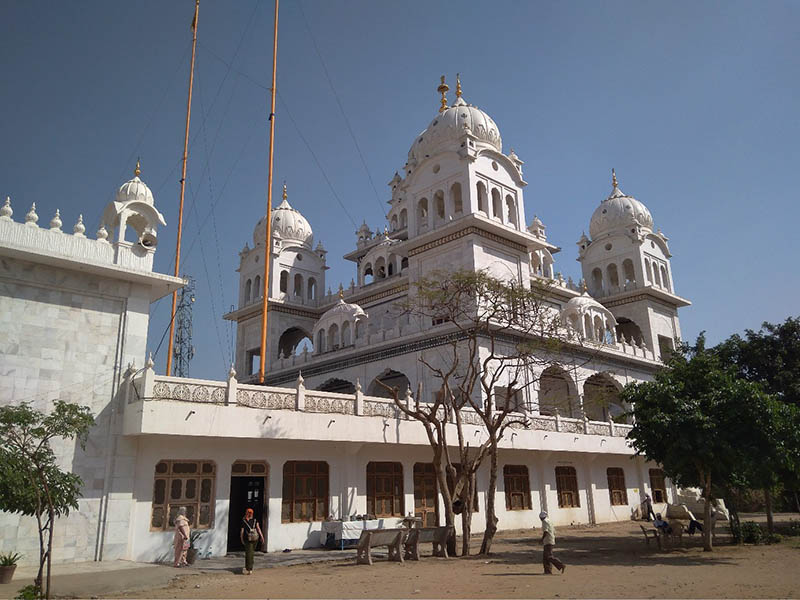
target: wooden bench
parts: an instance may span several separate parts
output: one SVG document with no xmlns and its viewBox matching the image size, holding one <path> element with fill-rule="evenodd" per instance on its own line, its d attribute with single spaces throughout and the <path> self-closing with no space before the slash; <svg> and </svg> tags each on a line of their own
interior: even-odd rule
<svg viewBox="0 0 800 600">
<path fill-rule="evenodd" d="M 401 548 L 407 529 L 379 529 L 377 530 L 363 530 L 357 545 L 357 552 L 356 563 L 372 565 L 371 548 L 384 546 L 388 547 L 389 561 L 403 562 L 403 557 Z"/>
<path fill-rule="evenodd" d="M 647 529 L 640 525 L 640 528 L 645 537 L 646 543 L 649 548 L 650 538 L 655 540 L 660 551 L 662 548 L 660 532 L 655 529 Z"/>
<path fill-rule="evenodd" d="M 404 544 L 405 554 L 404 558 L 408 560 L 419 560 L 419 545 L 422 543 L 433 543 L 433 556 L 448 558 L 447 547 L 447 541 L 453 529 L 453 526 L 439 526 L 441 527 L 421 528 L 413 528 L 409 530 L 408 535 Z"/>
</svg>

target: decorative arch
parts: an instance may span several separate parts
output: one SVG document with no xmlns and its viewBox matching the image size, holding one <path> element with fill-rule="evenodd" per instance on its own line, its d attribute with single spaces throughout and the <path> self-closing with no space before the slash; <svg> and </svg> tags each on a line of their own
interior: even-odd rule
<svg viewBox="0 0 800 600">
<path fill-rule="evenodd" d="M 309 333 L 301 328 L 297 327 L 290 327 L 283 332 L 280 337 L 278 343 L 278 356 L 288 357 L 295 354 L 299 354 L 302 340 L 307 340 L 311 346 L 311 350 L 313 353 L 313 342 Z"/>
<path fill-rule="evenodd" d="M 507 223 L 515 228 L 518 228 L 518 224 L 516 203 L 511 194 L 506 195 L 506 199 Z"/>
<path fill-rule="evenodd" d="M 408 222 L 407 210 L 404 207 L 400 212 L 399 223 L 400 229 L 404 229 L 407 228 Z"/>
<path fill-rule="evenodd" d="M 352 345 L 351 332 L 351 326 L 349 321 L 345 321 L 342 325 L 341 330 L 341 347 L 344 347 Z"/>
<path fill-rule="evenodd" d="M 335 350 L 340 347 L 339 329 L 338 324 L 334 323 L 330 325 L 328 330 L 327 341 L 327 347 L 329 351 Z"/>
<path fill-rule="evenodd" d="M 385 257 L 381 256 L 376 259 L 375 262 L 374 269 L 375 273 L 374 274 L 376 279 L 383 279 L 387 277 L 387 270 Z"/>
<path fill-rule="evenodd" d="M 478 211 L 484 213 L 484 215 L 488 216 L 487 197 L 487 190 L 484 182 L 480 181 L 477 184 L 477 189 Z"/>
<path fill-rule="evenodd" d="M 461 183 L 456 182 L 451 185 L 450 190 L 451 213 L 455 216 L 459 216 L 463 214 L 463 204 Z"/>
<path fill-rule="evenodd" d="M 248 279 L 245 284 L 243 300 L 243 304 L 246 304 L 250 302 L 252 283 L 251 279 Z"/>
<path fill-rule="evenodd" d="M 424 197 L 417 202 L 417 225 L 418 233 L 426 231 L 429 225 L 428 219 L 429 217 L 429 212 L 428 199 Z"/>
<path fill-rule="evenodd" d="M 398 228 L 398 218 L 397 214 L 396 214 L 391 217 L 390 226 L 391 231 L 395 232 Z"/>
<path fill-rule="evenodd" d="M 356 390 L 355 385 L 351 382 L 343 379 L 335 378 L 329 378 L 315 389 L 318 391 L 347 394 L 355 394 Z"/>
<path fill-rule="evenodd" d="M 540 415 L 554 416 L 557 410 L 561 416 L 573 417 L 577 411 L 577 400 L 571 379 L 565 370 L 559 366 L 553 365 L 544 370 L 540 376 L 538 397 L 539 403 L 539 411 Z"/>
<path fill-rule="evenodd" d="M 391 393 L 378 383 L 379 381 L 388 386 L 397 388 L 400 394 L 404 395 L 406 391 L 410 386 L 410 381 L 406 375 L 397 371 L 387 369 L 373 380 L 368 387 L 367 394 L 368 395 L 386 398 L 391 398 Z"/>
<path fill-rule="evenodd" d="M 496 219 L 501 221 L 503 220 L 502 209 L 502 202 L 500 192 L 496 187 L 491 190 L 492 202 L 492 217 Z"/>
<path fill-rule="evenodd" d="M 609 288 L 612 289 L 620 286 L 619 276 L 617 266 L 615 263 L 610 263 L 607 267 L 606 271 L 607 275 Z"/>
<path fill-rule="evenodd" d="M 324 328 L 321 328 L 317 333 L 317 342 L 315 347 L 317 355 L 318 354 L 324 353 L 326 350 L 326 332 Z"/>
<path fill-rule="evenodd" d="M 644 344 L 644 337 L 641 328 L 631 319 L 624 317 L 618 317 L 617 319 L 616 336 L 618 341 L 641 346 Z"/>
<path fill-rule="evenodd" d="M 608 421 L 609 417 L 618 422 L 626 422 L 626 411 L 618 397 L 622 387 L 614 378 L 607 373 L 597 373 L 588 378 L 583 385 L 584 411 L 588 419 L 596 421 Z"/>
<path fill-rule="evenodd" d="M 280 274 L 279 291 L 283 293 L 288 293 L 288 280 L 289 274 L 287 270 L 282 270 Z"/>
<path fill-rule="evenodd" d="M 253 300 L 259 298 L 263 295 L 260 275 L 257 275 L 254 280 L 254 283 L 252 291 L 253 296 L 252 297 Z"/>
<path fill-rule="evenodd" d="M 668 291 L 670 291 L 669 280 L 667 274 L 667 269 L 665 265 L 661 265 L 660 268 L 661 273 L 662 287 Z"/>
<path fill-rule="evenodd" d="M 603 275 L 602 271 L 599 267 L 595 267 L 592 271 L 591 278 L 592 282 L 592 286 L 594 293 L 599 294 L 603 291 Z"/>
<path fill-rule="evenodd" d="M 634 265 L 632 260 L 628 258 L 624 260 L 622 264 L 623 276 L 624 283 L 627 288 L 630 284 L 635 285 L 636 281 Z"/>
<path fill-rule="evenodd" d="M 310 277 L 308 281 L 307 290 L 307 298 L 310 300 L 317 300 L 317 283 L 315 277 Z"/>
<path fill-rule="evenodd" d="M 294 277 L 294 281 L 293 294 L 302 298 L 303 294 L 303 278 L 301 274 L 297 273 Z"/>
<path fill-rule="evenodd" d="M 363 272 L 363 282 L 365 285 L 373 283 L 375 279 L 372 264 L 373 263 L 369 262 L 364 265 Z"/>
</svg>

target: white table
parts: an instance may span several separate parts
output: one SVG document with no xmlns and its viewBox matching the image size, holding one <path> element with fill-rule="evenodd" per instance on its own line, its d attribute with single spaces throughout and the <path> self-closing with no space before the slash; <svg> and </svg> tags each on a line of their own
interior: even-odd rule
<svg viewBox="0 0 800 600">
<path fill-rule="evenodd" d="M 385 519 L 376 519 L 372 520 L 342 521 L 328 521 L 322 522 L 322 526 L 320 538 L 321 545 L 327 547 L 331 547 L 328 543 L 329 534 L 332 534 L 335 545 L 342 549 L 346 545 L 354 545 L 360 537 L 362 531 L 366 530 L 381 529 L 386 528 Z"/>
</svg>

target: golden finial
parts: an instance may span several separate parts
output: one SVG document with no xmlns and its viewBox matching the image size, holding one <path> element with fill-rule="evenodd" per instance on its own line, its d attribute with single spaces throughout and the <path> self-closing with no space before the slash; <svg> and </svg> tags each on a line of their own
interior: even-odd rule
<svg viewBox="0 0 800 600">
<path fill-rule="evenodd" d="M 440 113 L 445 111 L 448 108 L 446 95 L 450 88 L 445 82 L 445 77 L 443 74 L 441 77 L 441 82 L 437 90 L 442 95 L 441 102 L 441 106 L 439 110 Z"/>
<path fill-rule="evenodd" d="M 457 73 L 457 77 L 456 96 L 457 98 L 461 98 L 462 94 L 462 90 L 460 80 L 460 74 Z"/>
<path fill-rule="evenodd" d="M 582 291 L 584 294 L 588 292 L 587 287 L 586 281 L 587 280 L 583 279 L 582 286 Z"/>
<path fill-rule="evenodd" d="M 138 157 L 137 160 L 136 166 L 134 172 L 134 174 L 137 178 L 140 174 L 141 172 L 140 165 L 140 161 Z"/>
<path fill-rule="evenodd" d="M 285 182 L 284 181 L 283 188 L 282 198 L 285 202 L 286 201 L 288 197 L 287 190 L 287 186 Z"/>
<path fill-rule="evenodd" d="M 613 188 L 617 188 L 618 186 L 618 182 L 616 177 L 615 170 L 616 169 L 612 168 L 612 182 Z"/>
<path fill-rule="evenodd" d="M 338 293 L 338 295 L 339 299 L 343 300 L 344 294 L 343 286 L 340 282 Z"/>
</svg>

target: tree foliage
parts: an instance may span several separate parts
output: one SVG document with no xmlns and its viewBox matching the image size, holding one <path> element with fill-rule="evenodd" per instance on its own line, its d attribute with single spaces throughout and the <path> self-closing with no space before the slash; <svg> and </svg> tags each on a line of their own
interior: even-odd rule
<svg viewBox="0 0 800 600">
<path fill-rule="evenodd" d="M 83 447 L 94 420 L 89 408 L 55 400 L 52 411 L 46 414 L 33 408 L 28 403 L 0 407 L 0 510 L 36 517 L 38 525 L 40 550 L 39 570 L 34 584 L 44 591 L 45 597 L 50 598 L 50 569 L 52 557 L 52 542 L 55 519 L 77 509 L 82 481 L 76 474 L 61 470 L 50 442 L 55 438 L 74 439 Z M 42 586 L 43 572 L 47 568 L 46 582 Z"/>
<path fill-rule="evenodd" d="M 740 378 L 733 370 L 725 368 L 718 356 L 705 348 L 705 341 L 702 333 L 693 347 L 686 345 L 674 352 L 666 366 L 656 374 L 653 381 L 631 384 L 623 390 L 622 399 L 635 405 L 636 421 L 629 437 L 637 453 L 661 464 L 666 474 L 678 485 L 702 487 L 705 500 L 705 522 L 709 524 L 713 485 L 721 485 L 735 477 L 745 475 L 751 467 L 753 457 L 763 456 L 779 444 L 780 430 L 775 401 L 756 384 Z M 710 525 L 704 528 L 704 548 L 709 552 L 712 548 Z"/>
</svg>

